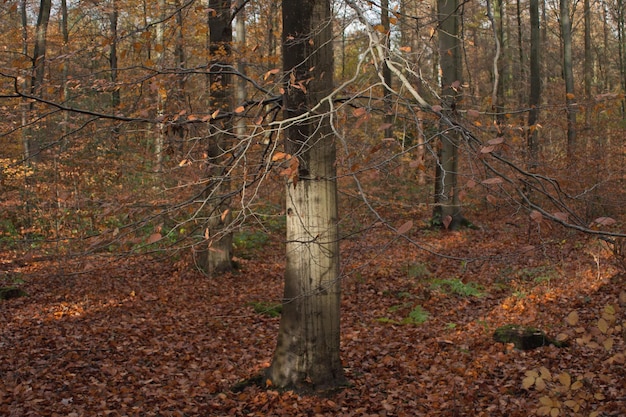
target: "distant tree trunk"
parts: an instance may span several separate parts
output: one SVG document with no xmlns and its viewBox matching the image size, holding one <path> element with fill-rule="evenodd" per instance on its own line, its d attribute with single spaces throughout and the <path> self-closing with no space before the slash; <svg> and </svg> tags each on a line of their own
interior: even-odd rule
<svg viewBox="0 0 626 417">
<path fill-rule="evenodd" d="M 439 27 L 438 33 L 439 41 L 439 59 L 441 72 L 442 94 L 442 111 L 451 118 L 455 118 L 457 111 L 457 98 L 458 92 L 462 88 L 461 45 L 459 34 L 459 21 L 460 15 L 458 0 L 437 0 L 437 8 Z M 435 206 L 433 214 L 432 224 L 452 229 L 456 229 L 466 224 L 467 220 L 463 217 L 457 191 L 458 151 L 460 140 L 458 132 L 453 130 L 445 130 L 440 133 L 440 146 L 436 165 L 435 188 Z"/>
<path fill-rule="evenodd" d="M 523 38 L 522 8 L 521 4 L 521 0 L 516 0 L 516 11 L 518 42 L 518 58 L 519 62 L 517 75 L 518 81 L 517 85 L 518 93 L 518 101 L 520 105 L 525 102 L 525 82 L 526 78 L 525 61 L 524 57 L 525 57 Z"/>
<path fill-rule="evenodd" d="M 392 128 L 393 117 L 391 99 L 392 90 L 391 89 L 391 71 L 387 64 L 383 62 L 382 72 L 384 87 L 384 107 L 385 114 L 384 119 L 384 123 L 387 127 L 384 129 L 385 137 L 389 138 L 393 137 L 393 126 Z M 389 11 L 389 0 L 381 0 L 381 24 L 385 33 L 385 52 L 389 57 L 391 42 Z"/>
<path fill-rule="evenodd" d="M 29 133 L 26 127 L 28 122 L 28 113 L 29 105 L 26 99 L 24 97 L 21 102 L 21 137 L 24 163 L 29 165 L 30 157 L 30 152 Z M 28 29 L 26 5 L 26 0 L 21 0 L 20 5 L 20 12 L 22 31 L 22 53 L 24 57 L 28 56 Z M 25 93 L 28 89 L 28 84 L 27 77 L 24 77 L 22 84 L 22 88 Z"/>
<path fill-rule="evenodd" d="M 585 107 L 585 128 L 590 127 L 590 118 L 592 109 L 591 100 L 591 89 L 594 76 L 593 75 L 591 35 L 591 17 L 590 0 L 584 0 L 584 5 L 583 9 L 584 15 L 584 71 L 583 69 L 584 77 L 584 85 L 586 106 Z"/>
<path fill-rule="evenodd" d="M 503 83 L 500 76 L 500 64 L 499 60 L 503 43 L 503 34 L 501 8 L 502 6 L 501 1 L 498 1 L 498 7 L 496 10 L 496 14 L 499 18 L 499 25 L 492 10 L 491 0 L 486 0 L 487 12 L 487 16 L 491 23 L 494 36 L 495 49 L 495 53 L 493 61 L 493 86 L 491 99 L 492 103 L 492 110 L 496 113 L 495 120 L 499 130 L 504 118 L 504 115 L 502 103 L 504 102 L 504 92 Z"/>
<path fill-rule="evenodd" d="M 529 169 L 533 170 L 537 168 L 538 164 L 538 152 L 539 148 L 538 139 L 538 131 L 537 126 L 539 114 L 539 107 L 541 100 L 541 56 L 540 52 L 541 44 L 540 24 L 539 15 L 539 0 L 530 0 L 529 9 L 530 7 L 530 85 L 529 102 L 528 125 L 527 137 L 528 163 Z"/>
<path fill-rule="evenodd" d="M 573 69 L 572 54 L 572 43 L 571 26 L 569 4 L 569 0 L 560 0 L 560 7 L 561 33 L 563 44 L 563 70 L 565 81 L 567 116 L 567 149 L 568 157 L 574 156 L 576 152 L 576 110 Z"/>
<path fill-rule="evenodd" d="M 617 29 L 618 41 L 619 77 L 621 89 L 622 91 L 626 91 L 626 51 L 625 26 L 624 5 L 623 0 L 617 0 L 616 8 L 617 6 Z M 626 98 L 622 98 L 622 117 L 626 119 Z"/>
<path fill-rule="evenodd" d="M 333 89 L 333 54 L 330 0 L 283 0 L 283 67 L 290 84 L 285 86 L 284 105 L 284 119 L 296 119 L 287 126 L 285 134 L 286 150 L 292 157 L 291 167 L 297 170 L 290 178 L 286 187 L 287 239 L 287 255 L 283 307 L 277 344 L 267 376 L 273 386 L 320 389 L 342 385 L 345 381 L 340 356 L 340 286 L 337 193 L 335 155 L 335 141 L 330 124 L 330 104 L 323 100 Z M 316 110 L 304 117 L 314 106 Z"/>
<path fill-rule="evenodd" d="M 110 28 L 110 35 L 111 39 L 109 55 L 109 64 L 111 72 L 110 78 L 113 85 L 113 90 L 111 93 L 111 108 L 115 111 L 119 106 L 121 102 L 120 95 L 120 90 L 116 86 L 118 78 L 118 58 L 117 54 L 118 34 L 118 15 L 117 0 L 113 0 L 111 6 L 111 10 L 109 14 Z"/>
<path fill-rule="evenodd" d="M 509 65 L 509 56 L 502 60 L 495 63 L 500 67 L 499 73 L 500 75 L 496 89 L 497 99 L 494 104 L 496 113 L 496 121 L 499 129 L 501 130 L 505 122 L 505 92 L 507 88 L 506 83 L 508 82 L 509 76 L 507 69 Z M 507 40 L 505 36 L 505 29 L 504 25 L 505 17 L 505 12 L 503 0 L 496 0 L 497 7 L 496 9 L 497 23 L 496 30 L 498 41 L 498 53 L 508 49 L 506 44 Z"/>
<path fill-rule="evenodd" d="M 155 147 L 154 151 L 155 155 L 154 172 L 162 172 L 163 166 L 163 154 L 165 138 L 165 125 L 163 121 L 165 113 L 165 108 L 167 97 L 167 87 L 160 76 L 156 81 L 158 86 L 157 91 L 156 116 L 159 121 L 157 125 L 157 131 L 155 137 Z M 164 37 L 164 24 L 163 20 L 165 15 L 165 0 L 157 0 L 159 21 L 156 25 L 156 37 L 155 56 L 157 69 L 163 69 L 163 58 L 165 50 Z"/>
<path fill-rule="evenodd" d="M 236 43 L 239 57 L 245 56 L 246 50 L 246 42 L 245 5 L 245 0 L 237 0 L 237 4 L 238 12 L 235 23 L 236 35 Z M 244 103 L 246 99 L 246 79 L 242 76 L 238 76 L 235 84 L 237 105 Z M 242 118 L 238 118 L 236 131 L 238 138 L 241 140 L 246 131 L 246 121 Z M 242 58 L 237 60 L 236 66 L 239 74 L 245 75 L 246 69 L 245 59 Z"/>
<path fill-rule="evenodd" d="M 31 94 L 37 96 L 42 94 L 42 88 L 44 80 L 46 67 L 45 62 L 47 39 L 47 32 L 50 16 L 51 4 L 51 0 L 41 0 L 40 5 L 35 34 L 35 40 L 33 56 L 33 64 L 31 82 Z M 28 149 L 25 152 L 31 160 L 36 160 L 40 159 L 40 150 L 41 148 L 40 139 L 32 137 L 34 133 L 30 128 L 27 133 L 28 136 L 26 145 Z M 31 113 L 34 111 L 35 103 L 31 102 L 29 110 Z"/>
<path fill-rule="evenodd" d="M 201 247 L 198 251 L 198 265 L 208 276 L 215 276 L 233 270 L 232 255 L 232 232 L 228 228 L 231 220 L 231 216 L 227 201 L 224 197 L 229 187 L 227 180 L 225 161 L 227 157 L 226 150 L 232 130 L 232 118 L 226 118 L 209 125 L 209 133 L 207 153 L 207 171 L 209 183 L 204 192 L 208 217 L 204 234 L 204 240 Z M 232 46 L 232 33 L 230 0 L 217 0 L 209 2 L 209 32 L 211 61 L 209 78 L 210 88 L 211 111 L 217 111 L 227 113 L 232 111 L 232 83 L 228 68 Z"/>
<path fill-rule="evenodd" d="M 118 9 L 117 0 L 112 0 L 110 5 L 111 9 L 109 12 L 109 28 L 110 44 L 109 57 L 110 77 L 112 88 L 110 102 L 112 114 L 115 114 L 121 103 L 120 90 L 117 86 L 118 78 L 118 55 L 117 51 L 118 43 Z M 114 126 L 112 130 L 114 147 L 118 145 L 119 130 L 119 126 Z"/>
</svg>

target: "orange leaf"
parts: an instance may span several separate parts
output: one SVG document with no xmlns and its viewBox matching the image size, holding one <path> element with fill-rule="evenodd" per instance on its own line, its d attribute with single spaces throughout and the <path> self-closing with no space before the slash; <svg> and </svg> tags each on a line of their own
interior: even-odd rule
<svg viewBox="0 0 626 417">
<path fill-rule="evenodd" d="M 276 74 L 281 71 L 280 70 L 279 68 L 275 68 L 266 72 L 264 76 L 264 80 L 266 80 L 272 75 Z"/>
<path fill-rule="evenodd" d="M 400 234 L 404 234 L 408 232 L 413 226 L 413 222 L 411 219 L 403 224 L 397 229 L 397 233 Z"/>
<path fill-rule="evenodd" d="M 243 106 L 239 106 L 233 111 L 236 113 L 241 113 L 245 111 L 245 107 Z"/>
<path fill-rule="evenodd" d="M 483 180 L 481 183 L 485 185 L 489 185 L 500 184 L 504 182 L 504 180 L 500 177 L 494 177 Z"/>
<path fill-rule="evenodd" d="M 354 112 L 352 112 L 355 117 L 359 117 L 367 113 L 367 110 L 364 108 L 357 108 L 352 111 Z"/>
<path fill-rule="evenodd" d="M 149 244 L 155 243 L 155 242 L 159 241 L 162 237 L 163 236 L 159 233 L 153 233 L 148 239 L 146 243 Z"/>
<path fill-rule="evenodd" d="M 272 162 L 274 162 L 283 159 L 289 159 L 290 157 L 290 155 L 286 153 L 282 152 L 276 152 L 272 157 Z"/>
<path fill-rule="evenodd" d="M 532 210 L 529 215 L 532 220 L 538 223 L 542 221 L 543 217 L 543 216 L 540 212 L 536 210 Z"/>
</svg>

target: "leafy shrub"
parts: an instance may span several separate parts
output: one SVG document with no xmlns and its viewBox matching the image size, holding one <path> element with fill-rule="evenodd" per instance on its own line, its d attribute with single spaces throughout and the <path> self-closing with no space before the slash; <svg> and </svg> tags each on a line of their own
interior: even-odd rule
<svg viewBox="0 0 626 417">
<path fill-rule="evenodd" d="M 481 297 L 483 293 L 479 285 L 471 282 L 465 283 L 460 280 L 461 279 L 455 278 L 457 279 L 441 279 L 435 280 L 431 282 L 431 289 L 443 291 L 443 292 L 460 296 L 465 297 Z"/>
<path fill-rule="evenodd" d="M 279 317 L 282 312 L 282 303 L 276 303 L 259 301 L 259 302 L 255 301 L 250 303 L 256 313 L 264 315 L 271 317 Z"/>
</svg>

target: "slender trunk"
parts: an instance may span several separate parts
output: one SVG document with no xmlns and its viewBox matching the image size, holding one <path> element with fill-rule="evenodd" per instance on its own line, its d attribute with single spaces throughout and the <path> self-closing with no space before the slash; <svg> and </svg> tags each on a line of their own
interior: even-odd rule
<svg viewBox="0 0 626 417">
<path fill-rule="evenodd" d="M 458 95 L 462 85 L 461 50 L 459 31 L 459 9 L 458 0 L 437 0 L 437 5 L 439 28 L 438 32 L 439 40 L 439 59 L 441 72 L 442 100 L 443 111 L 448 117 L 455 119 L 457 113 Z M 446 129 L 440 135 L 440 145 L 436 167 L 435 190 L 435 205 L 432 222 L 435 225 L 451 229 L 455 229 L 462 226 L 467 222 L 462 214 L 457 191 L 458 161 L 458 147 L 461 140 L 457 131 Z"/>
<path fill-rule="evenodd" d="M 560 8 L 561 34 L 563 42 L 563 69 L 565 81 L 567 116 L 567 148 L 568 158 L 575 155 L 577 146 L 576 139 L 576 104 L 575 99 L 572 54 L 572 43 L 571 26 L 569 6 L 569 0 L 560 0 Z"/>
<path fill-rule="evenodd" d="M 204 194 L 207 210 L 207 220 L 205 225 L 204 240 L 197 254 L 199 267 L 208 275 L 213 277 L 228 271 L 232 270 L 232 232 L 229 228 L 231 217 L 227 202 L 223 196 L 229 188 L 226 163 L 232 131 L 232 119 L 228 118 L 213 122 L 209 127 L 209 133 L 207 151 L 207 178 L 209 183 L 205 190 Z M 229 114 L 232 110 L 232 84 L 228 66 L 232 53 L 232 37 L 230 0 L 216 0 L 209 3 L 210 8 L 208 21 L 210 42 L 209 49 L 211 56 L 211 61 L 209 78 L 210 86 L 210 103 L 212 111 L 222 111 Z"/>
<path fill-rule="evenodd" d="M 21 137 L 24 163 L 29 165 L 30 157 L 30 153 L 29 132 L 26 127 L 28 122 L 28 113 L 29 105 L 26 99 L 23 98 L 21 102 Z M 22 29 L 22 53 L 24 57 L 28 56 L 28 27 L 26 5 L 26 0 L 21 0 L 20 5 L 20 13 Z M 28 91 L 28 84 L 27 77 L 23 77 L 22 88 L 24 92 Z"/>
<path fill-rule="evenodd" d="M 590 125 L 590 119 L 592 107 L 591 104 L 591 91 L 593 76 L 592 54 L 591 35 L 591 17 L 590 0 L 584 0 L 584 64 L 584 85 L 586 106 L 585 107 L 585 126 L 587 129 Z"/>
<path fill-rule="evenodd" d="M 68 58 L 69 54 L 69 40 L 68 19 L 67 0 L 61 0 L 61 29 L 63 45 L 62 46 L 62 53 L 65 57 L 62 64 L 61 83 L 61 102 L 66 104 L 69 100 L 69 94 L 70 94 L 68 82 L 69 66 Z M 62 135 L 59 146 L 59 151 L 61 152 L 65 150 L 67 146 L 67 134 L 69 130 L 69 112 L 63 112 Z"/>
<path fill-rule="evenodd" d="M 246 35 L 245 14 L 244 10 L 245 0 L 237 0 L 238 16 L 237 14 L 235 23 L 236 31 L 236 43 L 239 57 L 245 57 L 246 49 Z M 246 81 L 242 76 L 238 76 L 235 85 L 236 93 L 235 91 L 237 105 L 240 105 L 246 101 Z M 246 121 L 241 117 L 237 122 L 236 132 L 239 139 L 242 139 L 246 132 Z M 245 59 L 243 58 L 238 59 L 236 64 L 237 72 L 242 75 L 245 75 L 246 69 Z"/>
<path fill-rule="evenodd" d="M 51 0 L 41 0 L 37 22 L 35 36 L 35 42 L 33 56 L 33 65 L 30 90 L 32 95 L 37 96 L 41 95 L 43 91 L 42 87 L 44 82 L 46 65 L 45 60 L 47 44 L 47 32 L 50 16 L 51 4 Z M 32 138 L 33 132 L 30 128 L 28 133 L 29 137 L 28 149 L 27 153 L 32 160 L 39 160 L 41 146 L 39 137 Z M 35 103 L 31 102 L 29 110 L 32 114 L 35 108 Z"/>
<path fill-rule="evenodd" d="M 535 170 L 538 165 L 538 151 L 539 147 L 538 140 L 538 131 L 537 127 L 541 97 L 541 56 L 540 54 L 541 46 L 539 12 L 539 0 L 530 0 L 530 83 L 529 106 L 527 140 L 528 156 L 528 165 L 530 170 Z"/>
<path fill-rule="evenodd" d="M 111 39 L 110 43 L 109 62 L 111 73 L 110 77 L 113 85 L 113 90 L 111 94 L 111 108 L 115 111 L 119 106 L 121 101 L 119 88 L 116 86 L 118 78 L 118 58 L 117 54 L 118 34 L 118 15 L 117 0 L 113 0 L 111 5 L 112 9 L 109 14 L 110 26 L 110 35 Z"/>
<path fill-rule="evenodd" d="M 167 99 L 167 87 L 160 76 L 157 81 L 156 119 L 160 121 L 157 125 L 157 131 L 155 137 L 155 160 L 153 168 L 154 172 L 162 172 L 163 166 L 163 154 L 165 138 L 165 124 L 162 122 L 165 114 L 165 107 Z M 165 14 L 165 0 L 158 0 L 158 17 L 160 21 L 156 26 L 156 36 L 155 55 L 156 65 L 159 70 L 163 68 L 163 59 L 165 50 L 164 39 L 164 27 L 165 23 L 162 20 Z"/>
<path fill-rule="evenodd" d="M 391 96 L 392 92 L 391 85 L 391 71 L 387 64 L 383 62 L 382 72 L 384 87 L 384 105 L 385 109 L 384 123 L 386 127 L 385 130 L 385 138 L 393 138 L 393 129 L 392 125 L 393 119 L 393 114 L 391 102 Z M 390 45 L 391 47 L 390 36 L 389 1 L 387 0 L 381 0 L 381 24 L 385 33 L 385 39 L 384 44 L 387 57 L 390 55 Z"/>
<path fill-rule="evenodd" d="M 332 134 L 329 101 L 320 101 L 332 91 L 333 77 L 332 23 L 329 0 L 283 0 L 283 66 L 289 80 L 284 97 L 285 119 L 294 120 L 285 131 L 286 152 L 291 155 L 290 165 L 293 170 L 286 188 L 287 236 L 287 257 L 283 307 L 277 344 L 267 376 L 274 386 L 319 389 L 335 387 L 345 382 L 339 354 L 340 336 L 340 292 L 337 193 L 334 138 Z M 316 111 L 305 118 L 305 113 L 315 105 Z"/>
<path fill-rule="evenodd" d="M 516 11 L 518 43 L 518 58 L 519 62 L 517 75 L 518 79 L 517 89 L 518 89 L 518 101 L 521 106 L 525 101 L 525 93 L 524 82 L 526 79 L 526 75 L 527 73 L 525 67 L 523 35 L 522 26 L 522 11 L 521 0 L 516 0 Z"/>
</svg>

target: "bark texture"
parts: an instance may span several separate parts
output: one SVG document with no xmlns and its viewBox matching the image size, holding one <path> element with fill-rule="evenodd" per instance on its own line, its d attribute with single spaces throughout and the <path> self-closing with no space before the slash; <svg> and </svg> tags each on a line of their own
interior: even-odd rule
<svg viewBox="0 0 626 417">
<path fill-rule="evenodd" d="M 321 390 L 335 387 L 345 383 L 339 353 L 340 329 L 340 293 L 337 195 L 334 138 L 330 127 L 329 102 L 321 100 L 332 91 L 333 54 L 332 50 L 330 5 L 328 0 L 283 0 L 283 31 L 284 69 L 288 83 L 284 97 L 285 117 L 289 125 L 286 129 L 286 151 L 297 160 L 297 175 L 292 175 L 287 185 L 286 213 L 287 217 L 287 257 L 283 309 L 276 349 L 267 376 L 274 386 Z"/>
</svg>

